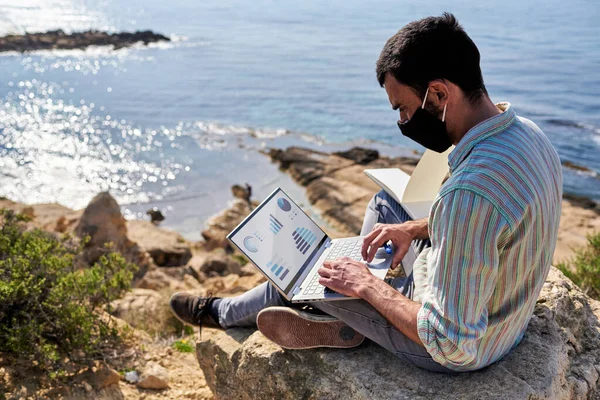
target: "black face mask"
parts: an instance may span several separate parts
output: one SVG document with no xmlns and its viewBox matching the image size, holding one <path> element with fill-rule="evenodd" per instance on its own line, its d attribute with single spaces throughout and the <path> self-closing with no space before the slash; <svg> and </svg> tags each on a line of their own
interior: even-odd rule
<svg viewBox="0 0 600 400">
<path fill-rule="evenodd" d="M 409 138 L 427 148 L 438 153 L 442 153 L 448 149 L 452 144 L 447 131 L 445 123 L 446 105 L 444 107 L 443 115 L 441 120 L 425 109 L 425 104 L 429 89 L 428 88 L 421 108 L 418 109 L 409 120 L 403 123 L 398 120 L 398 126 L 404 136 Z"/>
</svg>

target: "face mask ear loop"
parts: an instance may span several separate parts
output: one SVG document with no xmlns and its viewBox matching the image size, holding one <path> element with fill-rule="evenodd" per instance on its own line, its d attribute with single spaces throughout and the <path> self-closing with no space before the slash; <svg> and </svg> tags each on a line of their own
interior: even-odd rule
<svg viewBox="0 0 600 400">
<path fill-rule="evenodd" d="M 426 92 L 425 96 L 423 100 L 422 107 L 420 108 L 424 109 L 426 103 L 427 95 L 428 97 L 429 86 L 426 91 Z"/>
<path fill-rule="evenodd" d="M 445 122 L 446 111 L 447 105 L 447 103 L 444 107 L 442 119 L 442 122 Z"/>
</svg>

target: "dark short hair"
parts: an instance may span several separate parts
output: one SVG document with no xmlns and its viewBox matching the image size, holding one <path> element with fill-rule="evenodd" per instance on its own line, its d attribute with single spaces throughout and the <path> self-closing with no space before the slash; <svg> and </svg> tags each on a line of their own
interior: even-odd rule
<svg viewBox="0 0 600 400">
<path fill-rule="evenodd" d="M 445 13 L 439 17 L 429 17 L 409 23 L 387 41 L 381 53 L 376 66 L 377 79 L 382 87 L 387 73 L 393 74 L 397 81 L 412 87 L 419 95 L 424 96 L 429 82 L 435 79 L 445 79 L 454 83 L 460 88 L 471 102 L 477 101 L 483 94 L 487 94 L 480 67 L 480 54 L 476 45 L 451 13 Z"/>
</svg>

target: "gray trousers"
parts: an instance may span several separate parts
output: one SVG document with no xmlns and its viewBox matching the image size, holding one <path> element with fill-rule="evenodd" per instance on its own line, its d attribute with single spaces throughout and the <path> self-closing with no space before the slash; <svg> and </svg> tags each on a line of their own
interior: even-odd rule
<svg viewBox="0 0 600 400">
<path fill-rule="evenodd" d="M 373 307 L 362 299 L 340 301 L 308 303 L 313 307 L 341 320 L 351 327 L 397 356 L 406 360 L 419 367 L 433 372 L 453 372 L 433 360 L 425 348 L 415 343 L 392 325 Z M 286 300 L 270 282 L 266 282 L 239 296 L 223 299 L 218 306 L 220 324 L 225 328 L 249 326 L 256 326 L 256 318 L 258 313 L 265 308 L 272 306 L 292 306 L 292 303 Z M 400 205 L 384 191 L 380 191 L 372 199 L 367 208 L 361 232 L 361 236 L 368 234 L 376 223 L 397 224 L 411 219 Z M 412 297 L 414 286 L 412 274 L 406 278 L 397 278 L 390 284 L 408 298 Z M 427 241 L 420 243 L 420 250 L 429 243 Z"/>
</svg>

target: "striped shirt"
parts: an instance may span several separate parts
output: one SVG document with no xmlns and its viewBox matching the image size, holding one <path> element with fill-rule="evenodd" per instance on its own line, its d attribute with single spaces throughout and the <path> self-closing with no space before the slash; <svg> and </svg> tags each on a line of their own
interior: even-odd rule
<svg viewBox="0 0 600 400">
<path fill-rule="evenodd" d="M 419 337 L 434 360 L 448 368 L 458 371 L 468 371 L 482 368 L 498 360 L 518 344 L 522 338 L 549 270 L 556 242 L 561 210 L 562 190 L 562 170 L 558 155 L 545 135 L 533 122 L 517 116 L 508 102 L 496 105 L 503 112 L 479 124 L 467 132 L 449 156 L 450 177 L 442 187 L 432 206 L 429 217 L 429 233 L 432 246 L 421 252 L 413 267 L 415 290 L 413 299 L 422 303 L 417 319 Z"/>
</svg>

